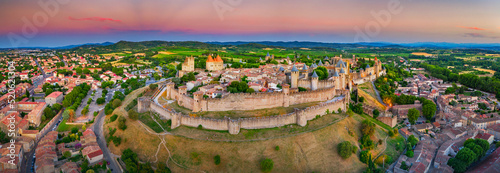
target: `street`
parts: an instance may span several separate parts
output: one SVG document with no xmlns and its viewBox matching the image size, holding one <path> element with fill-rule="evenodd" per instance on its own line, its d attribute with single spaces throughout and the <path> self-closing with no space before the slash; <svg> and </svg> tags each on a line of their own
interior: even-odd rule
<svg viewBox="0 0 500 173">
<path fill-rule="evenodd" d="M 31 168 L 34 167 L 34 161 L 33 156 L 35 152 L 37 146 L 37 142 L 36 141 L 33 147 L 30 152 L 24 154 L 24 157 L 21 164 L 21 169 L 20 173 L 32 173 Z M 58 123 L 53 123 L 51 127 L 50 125 L 50 129 L 57 128 L 57 124 L 58 125 L 60 124 Z M 41 136 L 45 136 L 49 131 L 48 131 Z M 62 115 L 59 121 L 60 122 L 62 119 Z M 61 110 L 64 111 L 64 110 L 65 109 Z"/>
<path fill-rule="evenodd" d="M 103 126 L 105 118 L 104 111 L 100 111 L 94 123 L 90 128 L 93 130 L 96 135 L 97 139 L 97 142 L 103 153 L 104 157 L 105 160 L 109 163 L 108 168 L 114 173 L 121 173 L 121 172 L 115 159 L 111 157 L 111 153 L 107 147 L 105 139 L 103 133 Z"/>
</svg>

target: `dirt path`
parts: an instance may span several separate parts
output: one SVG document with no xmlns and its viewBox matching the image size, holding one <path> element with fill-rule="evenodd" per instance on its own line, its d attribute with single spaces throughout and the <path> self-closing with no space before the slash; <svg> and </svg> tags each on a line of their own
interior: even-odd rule
<svg viewBox="0 0 500 173">
<path fill-rule="evenodd" d="M 386 136 L 385 140 L 384 138 L 385 147 L 382 151 L 378 153 L 379 154 L 375 157 L 374 161 L 375 160 L 379 157 L 380 157 L 380 155 L 384 153 L 387 147 L 387 141 L 386 143 L 388 136 Z"/>
</svg>

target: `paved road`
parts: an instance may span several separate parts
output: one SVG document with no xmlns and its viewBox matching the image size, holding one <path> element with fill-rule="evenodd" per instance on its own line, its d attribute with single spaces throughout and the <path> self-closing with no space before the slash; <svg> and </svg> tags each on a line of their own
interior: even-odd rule
<svg viewBox="0 0 500 173">
<path fill-rule="evenodd" d="M 379 102 L 385 106 L 387 106 L 383 101 L 381 98 L 379 93 L 375 85 L 374 86 L 374 81 L 371 82 L 374 89 L 376 95 Z"/>
<path fill-rule="evenodd" d="M 121 171 L 119 167 L 118 168 L 118 164 L 114 158 L 112 158 L 112 155 L 107 146 L 106 143 L 103 133 L 103 126 L 105 117 L 104 112 L 105 111 L 101 111 L 96 118 L 95 122 L 91 127 L 91 128 L 95 133 L 97 137 L 97 142 L 103 152 L 105 160 L 111 164 L 107 166 L 109 167 L 107 168 L 111 169 L 113 173 L 121 173 Z"/>
<path fill-rule="evenodd" d="M 36 141 L 31 151 L 27 153 L 24 154 L 24 157 L 21 164 L 21 169 L 20 173 L 32 173 L 31 168 L 34 167 L 34 163 L 33 156 L 35 152 L 35 150 L 37 146 L 37 142 Z M 57 127 L 56 124 L 58 125 L 60 123 L 53 123 L 50 127 L 50 129 L 54 129 L 52 128 Z M 51 131 L 46 131 L 42 136 L 42 137 L 46 135 L 46 134 Z M 62 117 L 61 115 L 61 119 L 62 121 Z M 63 109 L 62 111 L 64 111 Z"/>
</svg>

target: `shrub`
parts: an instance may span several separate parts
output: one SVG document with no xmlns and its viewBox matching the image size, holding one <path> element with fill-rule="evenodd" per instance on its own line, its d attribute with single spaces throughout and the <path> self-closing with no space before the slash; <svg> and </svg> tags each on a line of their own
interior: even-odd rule
<svg viewBox="0 0 500 173">
<path fill-rule="evenodd" d="M 63 156 L 66 158 L 70 158 L 71 156 L 71 152 L 69 151 L 67 151 L 63 153 Z"/>
<path fill-rule="evenodd" d="M 351 143 L 349 141 L 346 141 L 339 143 L 337 147 L 339 155 L 344 159 L 346 159 L 350 157 L 353 152 L 352 151 L 353 148 Z"/>
<path fill-rule="evenodd" d="M 200 125 L 198 125 L 197 129 L 201 129 L 199 130 L 203 129 L 203 127 L 200 123 Z"/>
<path fill-rule="evenodd" d="M 278 151 L 280 150 L 280 147 L 279 146 L 275 146 L 275 150 Z"/>
<path fill-rule="evenodd" d="M 71 133 L 77 133 L 78 132 L 78 128 L 77 127 L 74 127 L 71 129 Z"/>
<path fill-rule="evenodd" d="M 67 136 L 63 138 L 62 141 L 62 142 L 67 143 L 71 142 L 71 141 L 70 137 Z"/>
<path fill-rule="evenodd" d="M 214 158 L 215 165 L 219 165 L 221 161 L 220 155 L 216 155 Z"/>
<path fill-rule="evenodd" d="M 126 123 L 126 119 L 122 116 L 120 116 L 119 121 L 118 128 L 122 130 L 125 130 L 127 128 Z"/>
<path fill-rule="evenodd" d="M 391 129 L 390 131 L 389 129 L 388 134 L 390 137 L 394 137 L 394 133 Z"/>
<path fill-rule="evenodd" d="M 269 159 L 265 159 L 261 161 L 261 170 L 264 172 L 269 172 L 273 169 L 274 165 L 274 164 L 273 160 Z"/>
<path fill-rule="evenodd" d="M 340 107 L 338 110 L 338 113 L 342 113 L 342 109 Z"/>
<path fill-rule="evenodd" d="M 114 122 L 118 117 L 119 116 L 115 114 L 110 117 L 110 122 Z"/>
<path fill-rule="evenodd" d="M 112 139 L 114 144 L 116 145 L 114 146 L 119 146 L 121 143 L 121 139 L 122 141 L 121 137 L 113 137 L 113 139 Z"/>
</svg>

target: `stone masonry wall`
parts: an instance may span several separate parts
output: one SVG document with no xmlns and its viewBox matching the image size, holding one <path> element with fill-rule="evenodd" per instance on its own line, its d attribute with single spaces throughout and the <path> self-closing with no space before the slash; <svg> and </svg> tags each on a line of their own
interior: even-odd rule
<svg viewBox="0 0 500 173">
<path fill-rule="evenodd" d="M 138 99 L 138 104 L 140 108 L 139 112 L 147 111 L 147 109 L 158 113 L 166 119 L 172 119 L 172 124 L 171 128 L 173 129 L 181 125 L 193 127 L 198 127 L 200 124 L 204 129 L 219 130 L 228 130 L 232 134 L 238 134 L 241 128 L 248 129 L 258 129 L 278 127 L 291 124 L 297 124 L 301 126 L 307 125 L 307 121 L 314 119 L 318 115 L 322 116 L 326 114 L 326 110 L 333 111 L 337 111 L 340 107 L 344 112 L 346 109 L 346 104 L 348 99 L 344 95 L 344 98 L 328 103 L 322 103 L 319 105 L 310 107 L 303 110 L 297 110 L 292 113 L 280 115 L 264 117 L 244 118 L 232 119 L 228 118 L 220 119 L 199 117 L 195 117 L 174 112 L 164 108 L 160 105 L 154 102 L 152 99 L 143 97 Z"/>
</svg>

